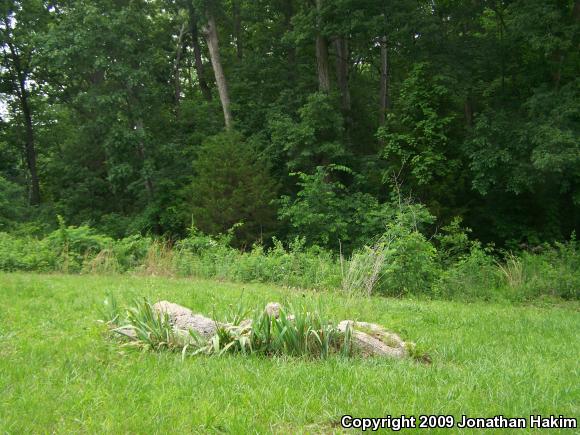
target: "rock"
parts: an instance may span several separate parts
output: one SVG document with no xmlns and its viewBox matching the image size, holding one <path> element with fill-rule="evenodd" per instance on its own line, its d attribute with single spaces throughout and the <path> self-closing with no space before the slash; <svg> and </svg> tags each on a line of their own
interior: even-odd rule
<svg viewBox="0 0 580 435">
<path fill-rule="evenodd" d="M 350 320 L 344 320 L 337 325 L 337 329 L 343 333 L 350 327 L 352 334 L 352 344 L 354 349 L 364 356 L 377 356 L 401 359 L 409 355 L 409 351 L 412 347 L 413 343 L 406 343 L 396 334 L 387 330 L 380 325 L 366 322 L 357 322 Z M 249 333 L 252 325 L 252 319 L 245 319 L 235 326 L 231 324 L 221 323 L 200 314 L 195 314 L 189 309 L 180 305 L 166 301 L 161 301 L 153 304 L 153 309 L 159 313 L 167 314 L 170 323 L 178 335 L 188 336 L 191 329 L 207 340 L 215 335 L 219 327 L 230 328 L 242 334 Z M 263 311 L 274 318 L 279 318 L 282 307 L 280 303 L 270 301 Z M 115 331 L 131 339 L 136 339 L 135 331 L 125 328 Z M 289 314 L 287 318 L 294 321 L 294 316 Z"/>
<path fill-rule="evenodd" d="M 271 302 L 266 305 L 266 306 L 264 311 L 270 316 L 276 319 L 280 318 L 280 312 L 282 308 L 281 304 L 277 302 Z M 295 319 L 295 315 L 286 313 L 286 319 L 290 321 L 294 321 Z"/>
<path fill-rule="evenodd" d="M 276 302 L 271 302 L 267 304 L 265 308 L 265 312 L 270 316 L 275 318 L 279 318 L 281 308 L 282 308 L 281 304 Z"/>
<path fill-rule="evenodd" d="M 408 355 L 405 342 L 396 334 L 388 331 L 380 325 L 364 322 L 356 322 L 349 320 L 344 320 L 338 324 L 337 328 L 344 333 L 349 325 L 351 327 L 353 347 L 359 351 L 365 356 L 382 356 L 400 359 Z"/>
<path fill-rule="evenodd" d="M 206 338 L 213 336 L 216 332 L 218 327 L 218 323 L 212 319 L 199 314 L 195 314 L 189 309 L 180 305 L 166 301 L 160 301 L 153 305 L 153 308 L 158 312 L 167 314 L 170 322 L 174 329 L 184 331 L 193 330 L 202 336 Z"/>
</svg>

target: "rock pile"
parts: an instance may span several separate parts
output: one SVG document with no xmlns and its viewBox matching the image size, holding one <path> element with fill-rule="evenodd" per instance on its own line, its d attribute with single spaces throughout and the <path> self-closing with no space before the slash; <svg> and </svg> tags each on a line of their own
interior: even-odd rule
<svg viewBox="0 0 580 435">
<path fill-rule="evenodd" d="M 352 341 L 352 345 L 362 356 L 376 356 L 400 359 L 408 356 L 411 344 L 405 342 L 396 334 L 387 330 L 380 325 L 366 322 L 358 322 L 350 320 L 342 320 L 337 327 L 340 332 L 345 333 L 350 330 Z M 166 301 L 160 301 L 153 305 L 154 310 L 160 314 L 167 315 L 170 323 L 177 332 L 182 333 L 193 330 L 205 338 L 211 338 L 220 326 L 228 326 L 200 314 L 195 314 L 188 308 Z M 278 302 L 269 302 L 265 308 L 265 312 L 274 318 L 278 318 L 282 307 Z M 251 325 L 251 319 L 241 321 L 241 325 Z M 295 317 L 288 314 L 287 319 L 291 320 Z"/>
</svg>

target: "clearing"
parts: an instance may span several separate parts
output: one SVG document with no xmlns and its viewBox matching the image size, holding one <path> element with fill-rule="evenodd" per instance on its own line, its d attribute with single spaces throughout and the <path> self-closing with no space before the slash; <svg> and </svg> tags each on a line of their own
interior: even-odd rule
<svg viewBox="0 0 580 435">
<path fill-rule="evenodd" d="M 500 415 L 527 418 L 530 414 L 580 416 L 579 362 L 580 354 L 580 314 L 577 304 L 534 306 L 387 299 L 383 298 L 350 299 L 335 293 L 298 292 L 267 285 L 248 285 L 199 280 L 126 276 L 78 276 L 23 274 L 0 274 L 0 433 L 162 433 L 217 432 L 331 433 L 340 431 L 339 421 L 343 414 L 366 417 L 430 414 L 479 417 Z M 383 324 L 429 353 L 433 361 L 430 366 L 412 361 L 341 359 L 337 357 L 321 361 L 281 358 L 272 359 L 239 356 L 186 358 L 183 362 L 179 354 L 140 352 L 106 338 L 98 311 L 108 292 L 114 294 L 120 302 L 130 302 L 133 297 L 147 296 L 154 300 L 167 299 L 216 318 L 224 317 L 229 303 L 235 306 L 241 297 L 248 308 L 262 306 L 269 300 L 320 307 L 332 320 L 353 319 Z"/>
</svg>

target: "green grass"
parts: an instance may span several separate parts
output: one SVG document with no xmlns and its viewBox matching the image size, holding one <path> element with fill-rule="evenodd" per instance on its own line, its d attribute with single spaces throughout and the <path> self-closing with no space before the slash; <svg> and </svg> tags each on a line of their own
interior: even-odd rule
<svg viewBox="0 0 580 435">
<path fill-rule="evenodd" d="M 579 363 L 580 351 L 580 313 L 576 302 L 557 306 L 534 306 L 385 299 L 348 299 L 333 293 L 303 293 L 265 285 L 246 285 L 182 279 L 118 276 L 113 277 L 18 274 L 0 274 L 0 433 L 167 433 L 222 432 L 329 433 L 339 430 L 338 422 L 343 413 L 361 417 L 393 415 L 444 414 L 481 416 L 518 416 L 562 414 L 568 417 L 580 417 Z M 325 360 L 233 356 L 213 357 L 199 356 L 181 360 L 181 354 L 142 352 L 123 347 L 105 336 L 105 327 L 97 322 L 99 309 L 108 292 L 127 302 L 137 296 L 171 300 L 213 317 L 225 317 L 229 304 L 236 305 L 242 296 L 245 306 L 260 306 L 271 300 L 316 306 L 334 320 L 351 319 L 382 323 L 431 354 L 432 365 L 408 361 L 345 359 L 335 357 Z"/>
</svg>

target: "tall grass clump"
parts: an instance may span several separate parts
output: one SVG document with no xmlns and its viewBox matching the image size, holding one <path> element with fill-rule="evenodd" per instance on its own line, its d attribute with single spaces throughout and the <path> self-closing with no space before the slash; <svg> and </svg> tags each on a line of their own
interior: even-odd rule
<svg viewBox="0 0 580 435">
<path fill-rule="evenodd" d="M 174 251 L 169 243 L 163 240 L 153 240 L 149 245 L 143 259 L 142 263 L 138 268 L 139 272 L 143 274 L 155 276 L 172 276 L 175 272 L 175 264 Z"/>
<path fill-rule="evenodd" d="M 362 249 L 354 252 L 349 261 L 345 261 L 341 255 L 341 268 L 342 280 L 341 285 L 344 292 L 350 295 L 354 295 L 361 294 L 366 296 L 370 296 L 376 292 L 376 288 L 384 273 L 385 264 L 388 254 L 388 242 L 382 239 L 372 246 L 366 246 Z"/>
<path fill-rule="evenodd" d="M 512 253 L 508 253 L 503 261 L 497 261 L 496 263 L 499 270 L 507 286 L 512 289 L 516 289 L 521 287 L 524 283 L 526 279 L 524 272 L 523 264 L 521 259 Z"/>
</svg>

